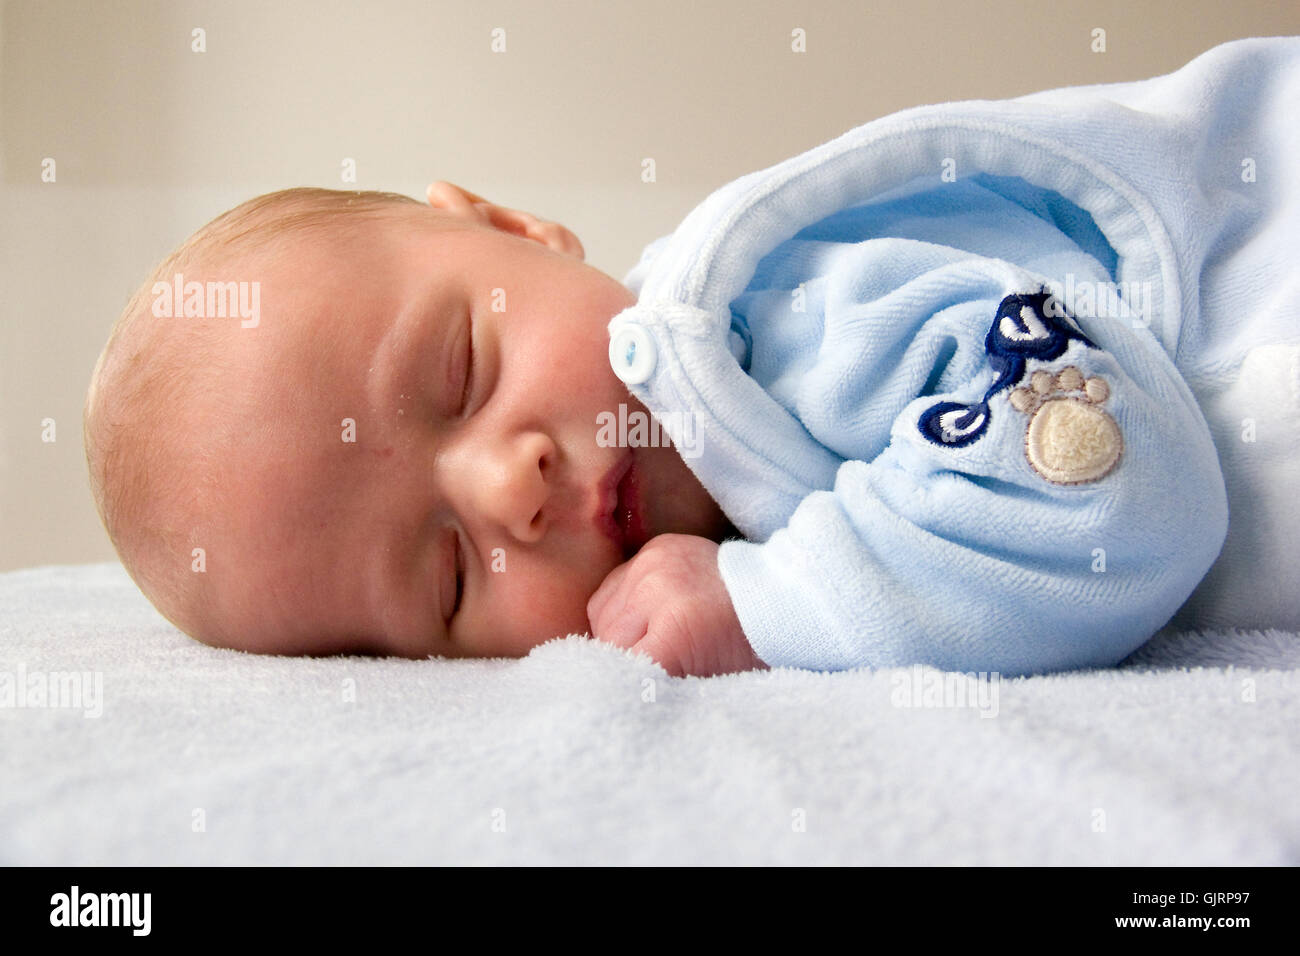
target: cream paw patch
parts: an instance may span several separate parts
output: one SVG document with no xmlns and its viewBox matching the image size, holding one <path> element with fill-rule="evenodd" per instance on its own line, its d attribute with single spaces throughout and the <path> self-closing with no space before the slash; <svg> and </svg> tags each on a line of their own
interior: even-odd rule
<svg viewBox="0 0 1300 956">
<path fill-rule="evenodd" d="M 1118 462 L 1123 450 L 1122 436 L 1116 422 L 1101 406 L 1109 396 L 1109 387 L 1099 375 L 1085 379 L 1077 367 L 1067 366 L 1055 375 L 1041 370 L 1032 374 L 1030 387 L 1015 388 L 1009 396 L 1010 406 L 1029 416 L 1025 439 L 1025 454 L 1032 468 L 1049 481 L 1060 484 L 1076 484 L 1096 481 L 1110 472 Z"/>
</svg>

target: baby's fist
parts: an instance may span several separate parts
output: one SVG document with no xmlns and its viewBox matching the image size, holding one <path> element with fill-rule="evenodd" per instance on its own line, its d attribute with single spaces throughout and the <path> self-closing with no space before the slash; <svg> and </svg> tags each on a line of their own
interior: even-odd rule
<svg viewBox="0 0 1300 956">
<path fill-rule="evenodd" d="M 700 536 L 664 533 L 651 539 L 628 561 L 612 570 L 588 602 L 587 611 L 593 637 L 650 655 L 673 676 L 710 676 L 767 667 L 750 648 L 717 568 L 718 544 Z"/>
</svg>

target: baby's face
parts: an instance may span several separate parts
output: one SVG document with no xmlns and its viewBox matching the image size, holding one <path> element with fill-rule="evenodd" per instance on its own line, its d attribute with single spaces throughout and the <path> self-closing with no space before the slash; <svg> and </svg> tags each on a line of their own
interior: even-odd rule
<svg viewBox="0 0 1300 956">
<path fill-rule="evenodd" d="M 207 580 L 231 635 L 223 644 L 253 651 L 291 654 L 372 653 L 405 656 L 518 656 L 553 636 L 588 630 L 586 603 L 603 579 L 635 547 L 609 528 L 615 507 L 614 480 L 629 460 L 640 489 L 644 528 L 651 535 L 672 531 L 721 539 L 729 528 L 719 509 L 671 447 L 606 448 L 597 443 L 599 413 L 645 411 L 609 367 L 607 322 L 636 299 L 623 285 L 572 256 L 488 226 L 448 231 L 444 214 L 413 207 L 409 213 L 347 227 L 347 236 L 312 240 L 248 277 L 261 279 L 261 322 L 230 334 L 231 387 L 251 390 L 253 411 L 232 427 L 220 471 L 225 509 L 207 556 Z"/>
</svg>

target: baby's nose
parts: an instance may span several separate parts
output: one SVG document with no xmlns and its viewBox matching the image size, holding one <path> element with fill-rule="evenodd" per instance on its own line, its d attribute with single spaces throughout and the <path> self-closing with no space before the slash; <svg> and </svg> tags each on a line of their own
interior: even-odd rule
<svg viewBox="0 0 1300 956">
<path fill-rule="evenodd" d="M 508 442 L 478 481 L 467 475 L 477 502 L 479 514 L 501 526 L 514 538 L 523 542 L 536 542 L 544 535 L 550 522 L 556 449 L 549 437 L 539 432 L 532 432 Z"/>
</svg>

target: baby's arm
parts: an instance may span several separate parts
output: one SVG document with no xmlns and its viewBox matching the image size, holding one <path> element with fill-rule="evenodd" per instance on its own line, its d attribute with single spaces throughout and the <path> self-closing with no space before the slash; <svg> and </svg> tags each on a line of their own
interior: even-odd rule
<svg viewBox="0 0 1300 956">
<path fill-rule="evenodd" d="M 718 544 L 703 537 L 665 533 L 650 540 L 633 558 L 613 570 L 590 599 L 587 610 L 594 637 L 650 655 L 673 676 L 705 676 L 766 668 L 749 646 L 717 567 Z"/>
<path fill-rule="evenodd" d="M 1166 355 L 1119 319 L 1098 320 L 1084 333 L 1054 298 L 1026 289 L 1026 295 L 1008 295 L 985 321 L 987 369 L 950 392 L 918 396 L 896 417 L 889 446 L 872 461 L 845 461 L 831 489 L 808 494 L 785 526 L 764 542 L 729 541 L 720 546 L 719 567 L 754 651 L 770 665 L 828 669 L 925 664 L 956 671 L 994 671 L 1011 675 L 1117 663 L 1167 622 L 1211 565 L 1227 533 L 1226 497 L 1215 449 L 1199 410 Z"/>
</svg>

